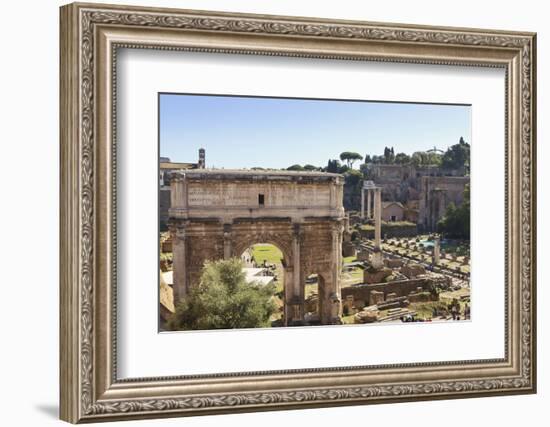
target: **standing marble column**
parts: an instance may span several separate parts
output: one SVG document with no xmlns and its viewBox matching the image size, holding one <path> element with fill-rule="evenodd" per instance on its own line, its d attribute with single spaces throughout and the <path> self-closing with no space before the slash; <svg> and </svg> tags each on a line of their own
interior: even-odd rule
<svg viewBox="0 0 550 427">
<path fill-rule="evenodd" d="M 438 235 L 434 240 L 434 246 L 433 263 L 434 265 L 438 265 L 440 261 L 440 238 Z"/>
<path fill-rule="evenodd" d="M 374 191 L 374 217 L 375 225 L 375 240 L 374 244 L 375 248 L 380 249 L 381 245 L 381 213 L 382 209 L 381 202 L 381 189 L 377 187 Z"/>
<path fill-rule="evenodd" d="M 301 228 L 299 223 L 295 223 L 293 230 L 293 239 L 292 243 L 293 257 L 293 281 L 292 288 L 293 290 L 291 299 L 292 307 L 292 323 L 297 324 L 303 321 L 303 294 L 301 288 L 302 284 L 301 257 Z"/>
<path fill-rule="evenodd" d="M 362 220 L 365 216 L 365 204 L 364 193 L 365 191 L 362 187 L 361 189 L 361 218 Z"/>
<path fill-rule="evenodd" d="M 300 227 L 299 223 L 294 225 L 293 240 L 293 269 L 294 273 L 293 282 L 294 295 L 299 295 L 300 291 L 300 246 Z"/>
<path fill-rule="evenodd" d="M 340 271 L 342 267 L 341 262 L 341 254 L 340 229 L 340 225 L 333 225 L 332 234 L 332 249 L 331 262 L 332 274 L 331 281 L 334 286 L 338 283 L 340 275 Z"/>
<path fill-rule="evenodd" d="M 173 173 L 171 178 L 170 205 L 173 210 L 187 210 L 188 206 L 188 189 L 186 175 L 183 173 Z"/>
<path fill-rule="evenodd" d="M 224 224 L 223 239 L 223 245 L 224 259 L 226 260 L 230 258 L 231 256 L 232 251 L 231 238 L 231 224 Z"/>
<path fill-rule="evenodd" d="M 284 270 L 284 325 L 288 327 L 291 323 L 293 318 L 293 308 L 291 304 L 292 299 L 294 290 L 293 288 L 294 278 L 294 271 L 293 266 L 287 266 Z"/>
<path fill-rule="evenodd" d="M 181 298 L 185 297 L 188 291 L 187 270 L 187 242 L 188 238 L 186 232 L 185 227 L 181 225 L 177 225 L 172 231 L 173 251 L 173 295 L 174 305 L 176 306 Z"/>
<path fill-rule="evenodd" d="M 371 217 L 371 207 L 372 203 L 371 196 L 371 190 L 367 190 L 367 218 L 370 219 Z"/>
<path fill-rule="evenodd" d="M 434 219 L 433 222 L 432 229 L 434 232 L 437 228 L 437 221 L 444 216 L 446 208 L 445 194 L 444 190 L 439 190 L 438 193 L 438 210 L 437 215 Z"/>
<path fill-rule="evenodd" d="M 342 265 L 342 246 L 343 226 L 340 224 L 335 224 L 332 229 L 332 273 L 330 279 L 330 283 L 325 283 L 325 286 L 323 298 L 327 299 L 323 303 L 324 312 L 322 322 L 324 324 L 341 324 L 341 318 L 342 309 L 341 304 L 341 298 L 340 281 Z"/>
</svg>

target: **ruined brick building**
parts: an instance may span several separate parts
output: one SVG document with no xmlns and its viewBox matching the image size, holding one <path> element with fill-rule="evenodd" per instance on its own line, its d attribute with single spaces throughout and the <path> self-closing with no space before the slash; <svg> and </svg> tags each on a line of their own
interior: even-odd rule
<svg viewBox="0 0 550 427">
<path fill-rule="evenodd" d="M 382 164 L 369 164 L 366 168 L 368 178 L 372 180 L 374 184 L 382 188 L 382 200 L 386 203 L 382 215 L 384 220 L 391 221 L 398 221 L 403 220 L 413 222 L 417 224 L 419 231 L 435 231 L 438 221 L 444 214 L 449 204 L 453 203 L 457 206 L 463 204 L 464 190 L 470 179 L 463 168 L 455 169 L 446 169 L 435 166 L 425 166 Z"/>
</svg>

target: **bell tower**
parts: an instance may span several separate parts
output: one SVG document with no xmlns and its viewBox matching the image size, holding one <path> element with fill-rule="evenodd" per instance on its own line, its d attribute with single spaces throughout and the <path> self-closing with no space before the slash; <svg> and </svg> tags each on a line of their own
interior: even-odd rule
<svg viewBox="0 0 550 427">
<path fill-rule="evenodd" d="M 198 169 L 204 169 L 205 167 L 205 150 L 204 148 L 200 148 L 199 151 Z"/>
</svg>

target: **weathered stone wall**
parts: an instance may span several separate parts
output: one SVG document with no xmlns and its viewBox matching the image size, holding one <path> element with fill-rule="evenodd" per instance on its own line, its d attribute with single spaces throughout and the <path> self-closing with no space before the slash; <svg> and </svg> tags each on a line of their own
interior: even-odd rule
<svg viewBox="0 0 550 427">
<path fill-rule="evenodd" d="M 438 221 L 444 216 L 447 206 L 453 202 L 457 207 L 463 203 L 464 191 L 465 187 L 470 181 L 469 177 L 451 176 L 441 176 L 430 177 L 422 177 L 419 207 L 418 224 L 421 230 L 426 231 L 435 231 Z"/>
<path fill-rule="evenodd" d="M 424 177 L 436 178 L 459 177 L 464 177 L 464 169 L 446 169 L 435 166 L 421 166 L 407 165 L 385 164 L 369 164 L 362 170 L 366 171 L 367 179 L 373 180 L 375 184 L 383 188 L 382 197 L 383 201 L 398 201 L 402 203 L 406 203 L 412 200 L 417 200 L 421 197 L 422 185 L 422 181 Z"/>
<path fill-rule="evenodd" d="M 390 203 L 386 202 L 382 209 L 382 221 L 402 221 L 404 218 L 404 208 L 401 204 L 397 203 Z M 393 216 L 396 219 L 392 219 Z"/>
<path fill-rule="evenodd" d="M 253 207 L 284 208 L 289 206 L 298 207 L 326 207 L 331 205 L 330 187 L 322 183 L 313 182 L 302 184 L 293 181 L 271 182 L 265 181 L 253 182 L 245 182 L 220 180 L 209 182 L 207 186 L 201 181 L 190 179 L 188 186 L 188 204 L 190 208 L 208 206 L 244 207 L 248 208 Z M 259 200 L 259 195 L 263 195 L 263 204 Z"/>
<path fill-rule="evenodd" d="M 372 164 L 368 166 L 370 177 L 375 181 L 376 184 L 381 184 L 385 183 L 390 184 L 405 181 L 415 177 L 415 167 L 411 165 L 383 164 Z"/>
<path fill-rule="evenodd" d="M 215 216 L 223 222 L 231 222 L 234 218 L 285 217 L 290 218 L 294 221 L 301 221 L 308 217 L 344 217 L 344 210 L 342 205 L 343 189 L 343 179 L 342 175 L 313 172 L 306 173 L 270 171 L 263 172 L 249 171 L 203 170 L 197 169 L 174 175 L 172 179 L 172 196 L 170 214 L 170 218 L 186 218 L 190 215 L 203 218 Z"/>
<path fill-rule="evenodd" d="M 417 225 L 398 224 L 400 225 L 388 225 L 382 224 L 381 229 L 381 233 L 383 237 L 393 238 L 394 237 L 412 237 L 417 235 Z M 370 230 L 370 229 L 365 230 L 361 228 L 360 233 L 362 238 L 370 239 L 374 239 L 374 229 Z"/>
<path fill-rule="evenodd" d="M 426 278 L 418 278 L 420 279 L 415 279 L 376 284 L 366 284 L 354 285 L 342 288 L 341 293 L 344 300 L 350 295 L 352 295 L 356 305 L 369 305 L 371 291 L 383 292 L 384 296 L 384 300 L 387 299 L 387 295 L 393 293 L 398 297 L 409 295 L 411 292 L 416 291 L 418 287 L 422 287 L 425 290 L 429 290 L 431 282 Z"/>
</svg>

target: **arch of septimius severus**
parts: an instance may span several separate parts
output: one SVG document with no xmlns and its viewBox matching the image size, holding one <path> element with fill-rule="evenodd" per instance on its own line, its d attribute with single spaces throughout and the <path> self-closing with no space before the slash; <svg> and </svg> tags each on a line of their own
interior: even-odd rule
<svg viewBox="0 0 550 427">
<path fill-rule="evenodd" d="M 317 273 L 319 298 L 318 311 L 321 324 L 334 324 L 340 321 L 341 309 L 340 284 L 342 235 L 344 226 L 343 191 L 343 177 L 336 174 L 310 172 L 304 173 L 284 171 L 212 170 L 201 169 L 181 172 L 172 177 L 171 188 L 170 228 L 173 244 L 173 286 L 175 302 L 184 297 L 190 288 L 198 283 L 204 261 L 239 257 L 249 247 L 257 243 L 272 243 L 283 252 L 284 284 L 284 325 L 300 325 L 304 322 L 305 283 L 307 276 Z"/>
</svg>

